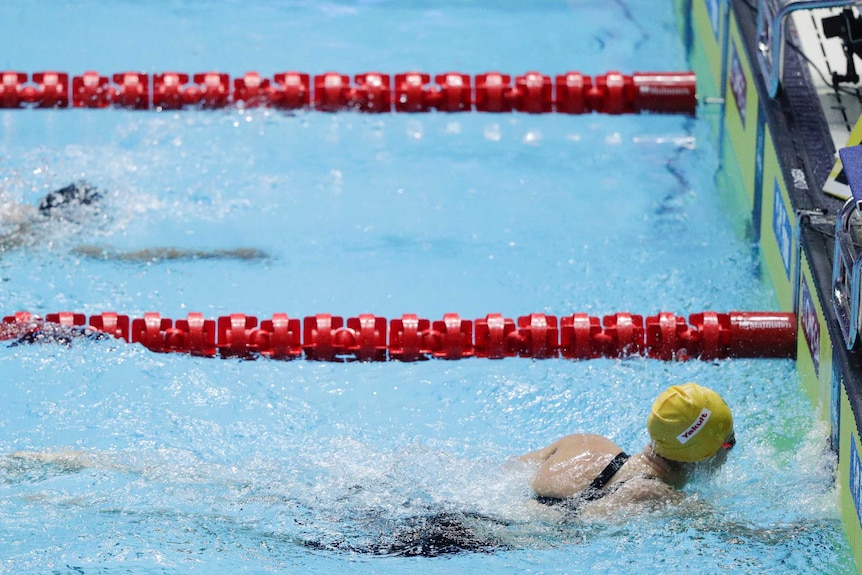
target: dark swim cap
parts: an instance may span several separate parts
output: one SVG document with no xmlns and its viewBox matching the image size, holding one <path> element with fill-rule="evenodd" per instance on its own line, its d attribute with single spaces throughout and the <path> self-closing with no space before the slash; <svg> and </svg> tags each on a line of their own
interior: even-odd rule
<svg viewBox="0 0 862 575">
<path fill-rule="evenodd" d="M 99 201 L 102 197 L 101 193 L 95 188 L 84 182 L 71 184 L 61 189 L 51 192 L 41 199 L 38 208 L 40 214 L 50 217 L 61 216 L 68 209 L 83 205 L 91 205 Z"/>
</svg>

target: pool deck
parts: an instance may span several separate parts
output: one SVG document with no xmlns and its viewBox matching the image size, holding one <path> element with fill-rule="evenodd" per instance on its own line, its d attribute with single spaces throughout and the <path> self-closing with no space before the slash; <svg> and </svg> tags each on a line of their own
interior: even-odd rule
<svg viewBox="0 0 862 575">
<path fill-rule="evenodd" d="M 845 59 L 841 43 L 837 38 L 826 38 L 822 26 L 822 18 L 840 13 L 839 9 L 820 9 L 795 13 L 792 17 L 797 36 L 794 40 L 808 59 L 808 68 L 811 81 L 819 97 L 831 136 L 836 150 L 844 146 L 848 139 L 855 123 L 862 112 L 862 91 L 858 85 L 843 84 L 841 91 L 835 90 L 829 81 L 833 72 L 844 74 L 846 70 Z"/>
</svg>

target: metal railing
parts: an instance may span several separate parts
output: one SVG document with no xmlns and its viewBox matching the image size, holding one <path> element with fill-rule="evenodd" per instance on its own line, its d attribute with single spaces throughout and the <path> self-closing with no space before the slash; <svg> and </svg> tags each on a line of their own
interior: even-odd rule
<svg viewBox="0 0 862 575">
<path fill-rule="evenodd" d="M 862 252 L 854 239 L 861 229 L 857 223 L 862 212 L 862 146 L 854 146 L 841 149 L 839 153 L 852 194 L 841 209 L 836 220 L 832 281 L 833 306 L 842 332 L 846 348 L 851 350 L 856 347 L 862 333 L 862 267 Z"/>
<path fill-rule="evenodd" d="M 862 255 L 857 250 L 853 240 L 851 219 L 857 212 L 858 208 L 855 200 L 851 197 L 840 210 L 836 223 L 836 230 L 833 265 L 832 287 L 833 305 L 844 339 L 845 347 L 852 350 L 856 345 L 859 338 L 860 328 L 860 279 L 862 279 Z"/>
<path fill-rule="evenodd" d="M 774 98 L 778 92 L 779 86 L 783 78 L 784 48 L 785 43 L 784 34 L 784 25 L 787 18 L 794 12 L 801 10 L 810 10 L 828 8 L 839 8 L 862 4 L 859 0 L 803 0 L 784 3 L 775 11 L 774 3 L 769 0 L 758 0 L 757 28 L 758 54 L 758 62 L 770 97 Z"/>
</svg>

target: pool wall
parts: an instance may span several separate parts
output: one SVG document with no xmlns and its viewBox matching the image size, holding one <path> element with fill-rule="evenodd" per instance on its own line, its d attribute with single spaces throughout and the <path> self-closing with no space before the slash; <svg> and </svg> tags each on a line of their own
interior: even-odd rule
<svg viewBox="0 0 862 575">
<path fill-rule="evenodd" d="M 834 161 L 835 151 L 818 98 L 812 86 L 807 68 L 795 52 L 786 49 L 783 86 L 775 99 L 770 98 L 756 58 L 756 14 L 747 2 L 728 0 L 677 0 L 678 19 L 692 66 L 697 75 L 702 114 L 709 117 L 721 162 L 718 185 L 741 231 L 757 242 L 761 255 L 761 279 L 773 287 L 781 310 L 797 313 L 797 369 L 806 392 L 828 429 L 828 443 L 837 453 L 842 518 L 857 565 L 862 565 L 862 465 L 860 461 L 860 418 L 862 402 L 862 370 L 857 352 L 847 352 L 832 304 L 832 279 L 833 239 L 826 225 L 815 225 L 820 212 L 835 215 L 842 204 L 821 191 Z"/>
</svg>

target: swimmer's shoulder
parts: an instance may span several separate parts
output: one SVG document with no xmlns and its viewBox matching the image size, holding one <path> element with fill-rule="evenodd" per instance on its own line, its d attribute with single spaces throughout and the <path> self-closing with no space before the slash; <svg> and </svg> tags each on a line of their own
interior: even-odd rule
<svg viewBox="0 0 862 575">
<path fill-rule="evenodd" d="M 576 517 L 581 520 L 613 524 L 622 523 L 639 514 L 654 511 L 669 505 L 676 505 L 683 501 L 685 495 L 657 478 L 642 476 L 617 483 L 601 498 L 593 500 L 586 500 L 576 497 L 563 499 L 535 497 L 532 501 L 536 509 L 541 509 L 543 513 L 554 513 L 564 520 Z"/>
<path fill-rule="evenodd" d="M 625 502 L 636 503 L 654 502 L 665 503 L 679 500 L 683 495 L 673 487 L 657 477 L 644 475 L 639 475 L 626 480 L 619 485 L 616 490 L 616 494 Z"/>
<path fill-rule="evenodd" d="M 653 501 L 668 501 L 679 497 L 680 493 L 676 488 L 661 478 L 649 463 L 641 455 L 635 455 L 630 457 L 610 482 L 610 486 L 621 499 L 628 502 L 637 503 Z"/>
<path fill-rule="evenodd" d="M 601 499 L 584 504 L 578 512 L 581 518 L 612 522 L 623 520 L 635 514 L 678 503 L 683 498 L 683 494 L 657 477 L 640 475 L 619 482 L 613 486 L 612 492 Z"/>
</svg>

